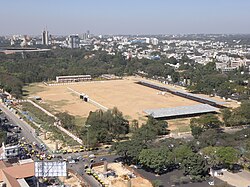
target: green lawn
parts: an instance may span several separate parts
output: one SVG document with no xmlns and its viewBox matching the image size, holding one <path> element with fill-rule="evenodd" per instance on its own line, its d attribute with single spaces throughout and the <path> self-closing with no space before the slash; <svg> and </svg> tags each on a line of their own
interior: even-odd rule
<svg viewBox="0 0 250 187">
<path fill-rule="evenodd" d="M 75 122 L 76 126 L 82 127 L 83 126 L 84 126 L 87 119 L 86 117 L 76 116 L 75 119 L 76 119 Z"/>
<path fill-rule="evenodd" d="M 27 97 L 31 95 L 35 95 L 39 92 L 45 91 L 47 89 L 40 84 L 42 83 L 33 83 L 28 85 L 27 85 L 23 87 L 23 91 L 24 97 Z"/>
</svg>

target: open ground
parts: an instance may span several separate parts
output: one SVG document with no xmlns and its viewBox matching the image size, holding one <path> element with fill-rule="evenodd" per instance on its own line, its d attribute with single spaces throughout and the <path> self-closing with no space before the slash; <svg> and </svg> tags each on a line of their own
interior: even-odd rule
<svg viewBox="0 0 250 187">
<path fill-rule="evenodd" d="M 25 88 L 29 97 L 38 96 L 42 98 L 42 103 L 46 106 L 50 108 L 49 110 L 55 113 L 58 111 L 64 112 L 65 111 L 78 117 L 85 118 L 87 117 L 90 111 L 94 111 L 99 108 L 87 102 L 82 101 L 77 94 L 72 91 L 73 90 L 77 92 L 86 94 L 93 100 L 110 109 L 117 107 L 124 115 L 128 120 L 138 119 L 140 124 L 147 120 L 142 110 L 156 108 L 165 108 L 183 106 L 188 106 L 198 104 L 197 102 L 167 93 L 163 93 L 157 90 L 136 84 L 139 79 L 133 77 L 129 77 L 122 80 L 101 81 L 83 82 L 75 84 L 51 86 L 47 86 L 41 83 L 33 84 Z"/>
</svg>

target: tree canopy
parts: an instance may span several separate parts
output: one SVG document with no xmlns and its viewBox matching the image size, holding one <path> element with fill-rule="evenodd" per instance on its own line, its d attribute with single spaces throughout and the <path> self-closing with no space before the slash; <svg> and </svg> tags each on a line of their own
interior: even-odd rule
<svg viewBox="0 0 250 187">
<path fill-rule="evenodd" d="M 127 134 L 129 131 L 129 125 L 128 121 L 124 118 L 122 112 L 121 112 L 116 108 L 111 109 L 113 110 L 109 110 L 105 112 L 101 110 L 98 110 L 94 112 L 90 112 L 90 113 L 85 123 L 86 125 L 82 130 L 81 136 L 84 141 L 87 142 L 87 138 L 89 138 L 89 142 L 92 146 L 98 143 L 103 143 L 112 141 L 112 139 L 116 139 L 119 140 L 120 136 L 123 135 Z M 86 136 L 89 135 L 89 137 Z"/>
</svg>

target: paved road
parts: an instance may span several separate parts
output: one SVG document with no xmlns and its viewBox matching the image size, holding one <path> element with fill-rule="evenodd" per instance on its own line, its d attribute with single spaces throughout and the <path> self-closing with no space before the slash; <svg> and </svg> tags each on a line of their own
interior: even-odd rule
<svg viewBox="0 0 250 187">
<path fill-rule="evenodd" d="M 23 120 L 20 119 L 4 105 L 1 103 L 0 102 L 0 107 L 5 114 L 8 119 L 9 119 L 10 123 L 17 125 L 22 128 L 22 136 L 23 136 L 31 142 L 35 142 L 40 145 L 42 142 L 42 141 L 38 139 L 33 128 Z"/>
<path fill-rule="evenodd" d="M 239 187 L 246 187 L 250 186 L 250 172 L 246 171 L 242 171 L 237 173 L 233 173 L 226 171 L 224 171 L 222 176 L 220 177 L 219 178 L 224 181 L 225 181 L 231 185 Z"/>
<path fill-rule="evenodd" d="M 159 180 L 162 182 L 162 186 L 165 187 L 172 187 L 173 185 L 171 181 L 172 176 L 174 176 L 178 178 L 179 179 L 182 175 L 183 177 L 183 171 L 179 170 L 175 170 L 171 172 L 166 173 L 161 175 L 156 175 L 153 173 L 146 171 L 142 169 L 138 169 L 132 168 L 135 170 L 145 178 L 149 180 L 150 181 Z M 199 182 L 195 183 L 181 184 L 176 186 L 183 187 L 210 187 L 210 186 L 207 181 L 204 181 L 200 183 Z M 215 185 L 218 185 L 223 183 L 223 181 L 217 178 L 215 178 Z"/>
<path fill-rule="evenodd" d="M 29 142 L 35 142 L 38 144 L 44 143 L 36 136 L 34 129 L 28 124 L 23 120 L 19 119 L 19 117 L 11 111 L 2 103 L 0 103 L 0 108 L 8 119 L 10 124 L 11 123 L 17 125 L 22 128 L 22 130 L 21 135 L 26 138 Z M 83 162 L 79 162 L 81 163 L 74 164 L 73 163 L 71 168 L 69 164 L 68 166 L 82 176 L 83 176 L 84 180 L 92 187 L 100 187 L 100 185 L 92 176 L 88 176 L 84 171 L 84 164 Z M 69 156 L 83 155 L 85 153 L 80 154 L 80 153 L 73 153 L 69 155 L 67 154 L 65 155 L 61 154 L 59 154 L 65 158 L 66 158 Z"/>
<path fill-rule="evenodd" d="M 84 167 L 85 165 L 89 165 L 90 163 L 88 158 L 86 159 L 84 160 L 86 161 L 80 161 L 80 162 L 76 164 L 72 164 L 72 166 L 69 165 L 69 167 L 75 171 L 80 175 L 83 176 L 83 177 L 88 184 L 92 187 L 92 186 L 95 187 L 100 187 L 100 184 L 91 176 L 87 175 L 84 171 Z M 106 158 L 107 162 L 109 163 L 114 162 L 115 159 L 119 157 L 115 155 L 108 155 L 106 156 L 98 156 L 92 160 L 96 161 L 94 162 L 100 162 L 101 157 L 102 158 Z"/>
<path fill-rule="evenodd" d="M 12 112 L 4 105 L 0 102 L 0 107 L 10 121 L 10 123 L 12 123 L 21 127 L 22 129 L 22 136 L 23 136 L 31 142 L 35 142 L 41 145 L 42 141 L 36 136 L 34 129 L 28 124 L 26 122 L 22 120 Z M 85 181 L 92 187 L 100 187 L 100 185 L 92 176 L 88 176 L 84 171 L 84 166 L 85 164 L 89 164 L 87 159 L 85 162 L 80 162 L 76 164 L 72 164 L 72 168 L 69 164 L 69 167 L 75 171 L 84 178 Z M 138 170 L 138 172 L 142 174 L 146 178 L 152 181 L 152 180 L 161 179 L 164 184 L 164 186 L 168 186 L 169 178 L 168 176 L 164 175 L 157 177 L 153 174 L 152 173 L 146 172 L 143 170 Z M 114 156 L 110 155 L 112 156 L 100 156 L 96 158 L 95 157 L 96 162 L 100 160 L 101 157 L 106 157 L 108 162 L 113 162 L 116 157 L 118 156 Z M 175 138 L 179 138 L 192 139 L 192 136 L 189 134 L 185 134 L 183 135 L 173 137 Z M 240 128 L 238 129 L 227 129 L 227 132 L 234 132 L 242 129 Z M 86 154 L 86 153 L 73 153 L 69 156 L 74 156 Z M 66 158 L 70 155 L 67 154 L 65 155 L 60 155 Z M 202 186 L 205 186 L 204 187 L 208 185 L 207 183 L 202 183 Z M 169 136 L 167 136 L 163 138 L 169 138 Z M 201 184 L 198 184 L 198 186 L 201 185 Z M 194 183 L 193 186 L 195 186 Z"/>
</svg>

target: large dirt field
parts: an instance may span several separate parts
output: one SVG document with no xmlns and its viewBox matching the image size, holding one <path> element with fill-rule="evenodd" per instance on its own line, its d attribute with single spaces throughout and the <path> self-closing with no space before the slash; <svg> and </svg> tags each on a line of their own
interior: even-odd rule
<svg viewBox="0 0 250 187">
<path fill-rule="evenodd" d="M 87 94 L 90 98 L 104 106 L 110 108 L 117 107 L 125 115 L 128 120 L 137 119 L 141 122 L 145 120 L 145 115 L 142 111 L 146 109 L 158 108 L 162 108 L 193 105 L 198 104 L 197 102 L 180 97 L 167 93 L 164 95 L 158 91 L 135 83 L 136 80 L 133 78 L 128 78 L 123 80 L 101 81 L 90 82 L 86 82 L 75 84 L 64 85 L 54 86 L 47 86 L 41 83 L 41 84 L 32 85 L 26 88 L 30 97 L 35 96 L 40 96 L 45 103 L 57 111 L 66 111 L 72 114 L 77 116 L 86 117 L 90 111 L 94 111 L 98 109 L 97 107 L 89 103 L 84 102 L 80 100 L 78 95 L 74 93 L 71 89 L 75 90 L 76 92 L 83 93 Z"/>
</svg>

